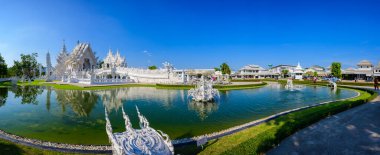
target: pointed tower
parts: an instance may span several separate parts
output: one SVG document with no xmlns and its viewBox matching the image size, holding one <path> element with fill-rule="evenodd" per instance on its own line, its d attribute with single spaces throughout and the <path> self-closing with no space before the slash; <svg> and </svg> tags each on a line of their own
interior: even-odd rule
<svg viewBox="0 0 380 155">
<path fill-rule="evenodd" d="M 47 76 L 46 82 L 51 82 L 52 80 L 51 81 L 52 68 L 50 55 L 49 50 L 46 55 L 46 78 Z"/>
<path fill-rule="evenodd" d="M 66 64 L 65 64 L 69 56 L 65 43 L 65 40 L 63 40 L 63 43 L 61 51 L 60 51 L 58 56 L 56 60 L 57 62 L 57 63 L 55 67 L 55 74 L 56 78 L 57 78 L 61 79 L 63 76 L 66 70 Z"/>
</svg>

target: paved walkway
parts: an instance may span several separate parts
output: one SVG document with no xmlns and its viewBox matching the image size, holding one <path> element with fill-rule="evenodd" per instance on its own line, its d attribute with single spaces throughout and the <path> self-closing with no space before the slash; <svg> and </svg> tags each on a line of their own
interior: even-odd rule
<svg viewBox="0 0 380 155">
<path fill-rule="evenodd" d="M 278 154 L 282 155 L 287 154 L 293 155 L 304 154 L 310 155 L 333 154 L 346 154 L 344 155 L 357 154 L 364 155 L 371 154 L 380 154 L 380 95 L 376 99 L 371 102 L 349 110 L 332 116 L 310 126 L 296 133 L 282 141 L 279 146 L 267 152 L 270 155 L 276 155 Z"/>
</svg>

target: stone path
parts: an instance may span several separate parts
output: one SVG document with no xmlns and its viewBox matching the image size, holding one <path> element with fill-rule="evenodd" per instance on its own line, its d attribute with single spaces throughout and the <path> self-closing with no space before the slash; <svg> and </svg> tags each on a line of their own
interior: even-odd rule
<svg viewBox="0 0 380 155">
<path fill-rule="evenodd" d="M 310 126 L 296 133 L 282 141 L 279 146 L 267 152 L 270 155 L 274 155 L 281 154 L 279 155 L 289 154 L 293 155 L 304 154 L 310 155 L 333 154 L 346 154 L 344 155 L 357 154 L 364 155 L 371 154 L 380 154 L 380 95 L 375 99 L 368 103 L 332 116 Z"/>
</svg>

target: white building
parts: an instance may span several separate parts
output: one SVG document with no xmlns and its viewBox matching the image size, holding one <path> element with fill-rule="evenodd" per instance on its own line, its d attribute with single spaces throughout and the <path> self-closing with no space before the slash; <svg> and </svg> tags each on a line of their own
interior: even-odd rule
<svg viewBox="0 0 380 155">
<path fill-rule="evenodd" d="M 289 73 L 293 72 L 293 71 L 296 66 L 290 65 L 279 65 L 275 66 L 269 69 L 269 73 L 270 72 L 275 75 L 280 76 L 284 76 L 282 75 L 284 70 L 287 70 L 288 71 L 288 75 L 284 75 L 286 76 L 290 76 L 291 74 Z"/>
<path fill-rule="evenodd" d="M 329 75 L 329 72 L 324 67 L 316 65 L 314 65 L 310 67 L 305 70 L 304 73 L 312 72 L 313 74 L 311 75 L 314 75 L 315 71 L 317 73 L 318 77 L 325 77 Z"/>
<path fill-rule="evenodd" d="M 372 80 L 372 78 L 374 74 L 374 68 L 371 62 L 367 60 L 362 60 L 357 64 L 357 68 L 348 68 L 342 71 L 342 76 L 344 80 L 364 80 L 369 81 L 367 80 Z"/>
<path fill-rule="evenodd" d="M 291 73 L 292 77 L 295 79 L 301 80 L 303 77 L 304 72 L 302 67 L 301 66 L 299 62 L 297 65 Z"/>
<path fill-rule="evenodd" d="M 262 67 L 258 65 L 248 65 L 246 66 L 245 66 L 240 69 L 235 73 L 231 75 L 233 77 L 231 78 L 240 79 L 256 79 L 269 78 L 273 78 L 278 74 L 274 74 L 268 70 L 267 70 Z"/>
<path fill-rule="evenodd" d="M 377 66 L 375 66 L 373 70 L 374 74 L 374 78 L 375 77 L 379 78 L 380 76 L 380 61 Z"/>
<path fill-rule="evenodd" d="M 113 55 L 113 54 L 111 50 L 112 49 L 110 49 L 107 56 L 106 57 L 103 61 L 103 63 L 102 68 L 106 68 L 108 69 L 114 67 L 127 67 L 127 65 L 125 57 L 121 57 L 119 52 L 118 49 L 115 55 Z"/>
</svg>

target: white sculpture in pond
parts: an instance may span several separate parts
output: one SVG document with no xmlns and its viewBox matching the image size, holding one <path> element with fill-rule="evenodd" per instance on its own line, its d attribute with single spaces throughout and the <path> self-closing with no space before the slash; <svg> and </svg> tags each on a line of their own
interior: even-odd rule
<svg viewBox="0 0 380 155">
<path fill-rule="evenodd" d="M 189 90 L 188 95 L 190 97 L 195 101 L 200 102 L 207 102 L 212 101 L 216 98 L 214 97 L 219 97 L 219 92 L 218 90 L 213 88 L 212 83 L 213 82 L 204 80 L 204 78 L 202 75 L 201 81 L 199 81 L 195 87 Z"/>
<path fill-rule="evenodd" d="M 293 87 L 293 83 L 291 79 L 290 78 L 287 80 L 287 84 L 285 85 L 285 89 L 291 89 L 289 90 L 293 89 L 294 85 Z"/>
<path fill-rule="evenodd" d="M 122 107 L 122 112 L 125 123 L 126 131 L 121 133 L 112 133 L 112 127 L 108 117 L 107 110 L 105 110 L 106 124 L 106 131 L 110 141 L 112 144 L 113 154 L 116 155 L 174 155 L 174 149 L 170 139 L 168 135 L 164 133 L 159 130 L 156 130 L 150 127 L 147 119 L 142 115 L 140 113 L 136 106 L 138 116 L 140 121 L 139 125 L 141 129 L 133 129 L 130 121 L 128 117 L 125 113 Z"/>
<path fill-rule="evenodd" d="M 337 89 L 337 85 L 335 81 L 337 81 L 331 78 L 330 80 L 329 78 L 329 82 L 328 86 L 334 89 L 334 90 Z"/>
</svg>

